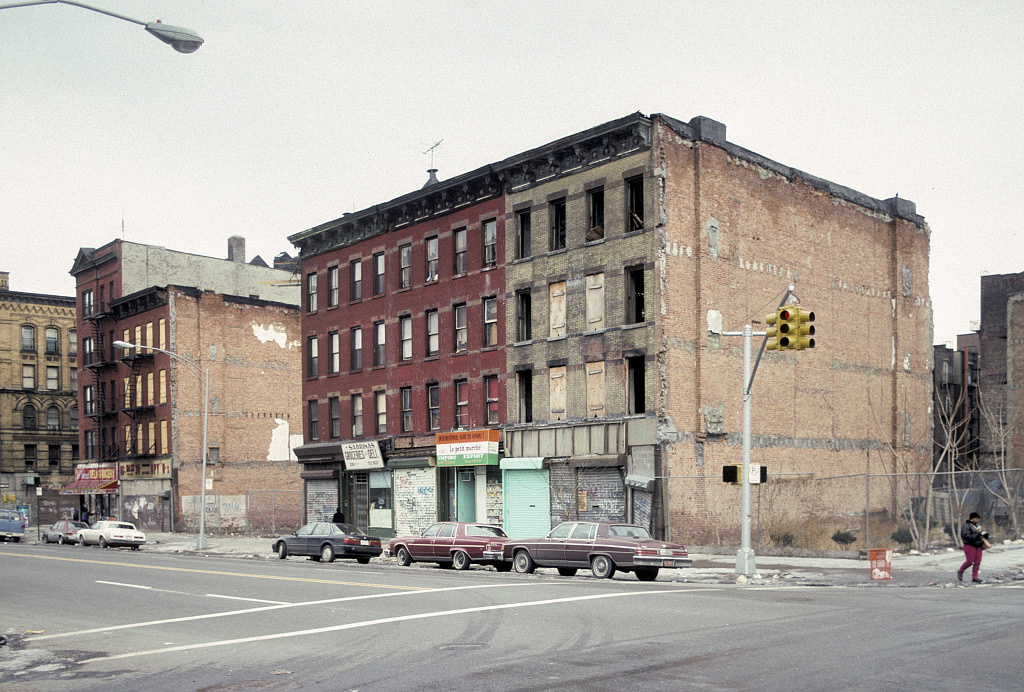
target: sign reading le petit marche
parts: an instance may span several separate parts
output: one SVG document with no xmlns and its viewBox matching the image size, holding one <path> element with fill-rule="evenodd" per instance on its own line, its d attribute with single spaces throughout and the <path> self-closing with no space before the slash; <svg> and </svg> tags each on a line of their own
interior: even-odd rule
<svg viewBox="0 0 1024 692">
<path fill-rule="evenodd" d="M 436 441 L 437 467 L 452 466 L 498 465 L 499 430 L 475 430 L 448 433 L 437 433 Z"/>
</svg>

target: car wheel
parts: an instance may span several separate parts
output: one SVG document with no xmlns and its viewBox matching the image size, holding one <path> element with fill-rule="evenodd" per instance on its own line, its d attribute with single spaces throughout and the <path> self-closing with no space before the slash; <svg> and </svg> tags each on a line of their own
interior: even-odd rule
<svg viewBox="0 0 1024 692">
<path fill-rule="evenodd" d="M 335 557 L 335 552 L 333 546 L 329 544 L 326 544 L 322 546 L 320 554 L 320 560 L 323 562 L 330 563 L 334 561 Z"/>
<path fill-rule="evenodd" d="M 65 541 L 63 535 L 59 536 L 57 540 L 58 545 L 64 545 Z M 49 542 L 49 540 L 46 541 Z"/>
<path fill-rule="evenodd" d="M 366 557 L 365 556 L 361 557 L 357 557 L 356 559 L 358 564 L 368 564 L 370 561 L 370 557 Z"/>
<path fill-rule="evenodd" d="M 134 546 L 131 546 L 131 550 L 135 551 L 139 550 L 140 546 L 136 545 L 132 545 Z"/>
<path fill-rule="evenodd" d="M 399 565 L 404 567 L 408 566 L 412 563 L 412 559 L 408 549 L 404 546 L 400 546 L 396 552 L 396 560 Z"/>
<path fill-rule="evenodd" d="M 101 549 L 105 549 L 109 546 L 106 540 L 103 536 L 99 536 L 99 546 Z"/>
<path fill-rule="evenodd" d="M 288 552 L 287 545 L 283 541 L 280 541 L 276 544 L 275 551 L 280 559 L 284 559 L 288 556 Z"/>
<path fill-rule="evenodd" d="M 524 574 L 529 574 L 534 572 L 536 565 L 530 554 L 525 550 L 520 550 L 515 553 L 513 559 L 513 566 L 516 572 Z"/>
<path fill-rule="evenodd" d="M 570 577 L 575 575 L 578 571 L 577 568 L 559 567 L 557 571 L 562 576 Z"/>
<path fill-rule="evenodd" d="M 615 567 L 613 561 L 607 555 L 598 555 L 593 558 L 591 562 L 591 567 L 593 575 L 598 578 L 605 579 L 611 578 L 615 572 Z"/>
<path fill-rule="evenodd" d="M 641 581 L 655 581 L 659 573 L 659 568 L 636 568 L 635 572 L 637 579 Z"/>
<path fill-rule="evenodd" d="M 452 557 L 452 566 L 457 570 L 467 570 L 470 566 L 471 562 L 470 558 L 466 552 L 459 550 L 454 553 Z"/>
<path fill-rule="evenodd" d="M 76 542 L 76 546 L 80 547 L 84 547 L 86 545 L 83 537 L 79 536 Z"/>
</svg>

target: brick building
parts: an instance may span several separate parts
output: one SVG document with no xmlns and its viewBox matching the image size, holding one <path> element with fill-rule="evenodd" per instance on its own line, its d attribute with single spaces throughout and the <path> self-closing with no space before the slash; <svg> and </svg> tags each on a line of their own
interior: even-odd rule
<svg viewBox="0 0 1024 692">
<path fill-rule="evenodd" d="M 986 275 L 981 277 L 981 319 L 979 332 L 981 361 L 981 402 L 993 424 L 983 418 L 979 434 L 983 466 L 991 468 L 996 462 L 993 455 L 999 453 L 1000 441 L 1005 439 L 1007 466 L 1014 468 L 1024 468 L 1024 372 L 1024 272 L 1014 274 Z"/>
<path fill-rule="evenodd" d="M 565 517 L 626 519 L 649 526 L 656 534 L 697 542 L 733 541 L 739 534 L 739 490 L 721 482 L 722 466 L 740 460 L 742 419 L 742 342 L 724 334 L 751 324 L 757 332 L 792 284 L 801 304 L 817 313 L 818 349 L 764 354 L 754 384 L 754 461 L 767 465 L 772 479 L 764 505 L 771 521 L 812 516 L 829 521 L 864 512 L 864 474 L 927 469 L 931 452 L 931 309 L 927 281 L 930 230 L 907 199 L 879 200 L 776 163 L 727 141 L 723 124 L 701 117 L 685 123 L 663 115 L 633 114 L 295 236 L 308 290 L 312 264 L 319 287 L 325 252 L 344 268 L 346 262 L 418 241 L 405 230 L 422 217 L 424 238 L 458 228 L 462 220 L 433 217 L 481 199 L 473 181 L 487 181 L 487 196 L 498 208 L 495 275 L 505 279 L 496 307 L 503 364 L 496 369 L 502 443 L 498 468 L 484 483 L 490 497 L 500 498 L 503 523 L 512 535 L 538 534 Z M 424 348 L 415 329 L 425 305 L 414 294 L 390 296 L 388 278 L 375 317 L 393 344 L 403 309 L 412 317 L 412 353 Z M 869 483 L 872 508 L 896 515 L 907 494 L 881 476 Z M 447 514 L 444 492 L 418 494 L 421 523 Z M 431 381 L 412 377 L 387 393 L 429 396 Z M 446 357 L 426 376 L 443 383 L 459 377 Z M 387 458 L 400 444 L 391 420 L 381 436 Z M 350 377 L 343 373 L 333 391 L 348 397 Z M 385 262 L 385 277 L 397 277 L 405 265 Z M 305 396 L 329 397 L 307 381 Z M 385 377 L 402 368 L 388 356 Z M 454 249 L 441 252 L 441 267 L 452 261 Z M 428 455 L 431 441 L 422 438 L 415 448 Z M 327 326 L 314 329 L 319 338 L 330 338 Z M 354 321 L 338 318 L 338 332 Z"/>
<path fill-rule="evenodd" d="M 298 526 L 301 514 L 297 464 L 291 450 L 300 420 L 298 286 L 290 272 L 244 263 L 244 238 L 231 237 L 227 261 L 117 240 L 98 249 L 82 248 L 71 271 L 77 282 L 79 348 L 82 465 L 66 492 L 81 494 L 92 514 L 121 516 L 151 530 L 198 530 L 204 420 L 208 418 L 207 453 L 206 527 L 212 532 L 274 532 Z M 133 344 L 135 348 L 119 348 L 114 342 Z M 205 385 L 210 389 L 206 407 Z"/>
<path fill-rule="evenodd" d="M 0 506 L 7 508 L 19 505 L 29 507 L 33 521 L 51 522 L 64 517 L 70 518 L 77 507 L 70 498 L 62 497 L 58 491 L 72 478 L 73 465 L 79 456 L 78 429 L 76 338 L 75 297 L 19 292 L 9 290 L 9 272 L 0 272 L 0 486 Z"/>
</svg>

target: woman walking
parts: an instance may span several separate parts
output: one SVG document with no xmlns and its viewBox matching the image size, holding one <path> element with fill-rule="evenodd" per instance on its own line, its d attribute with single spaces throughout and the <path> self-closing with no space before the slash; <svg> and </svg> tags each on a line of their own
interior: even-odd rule
<svg viewBox="0 0 1024 692">
<path fill-rule="evenodd" d="M 958 580 L 963 581 L 963 574 L 967 567 L 972 566 L 972 582 L 981 584 L 982 580 L 979 577 L 979 573 L 983 550 L 986 546 L 988 533 L 981 530 L 979 526 L 980 516 L 977 512 L 972 512 L 961 530 L 961 535 L 965 557 L 965 561 L 960 567 L 957 573 Z"/>
</svg>

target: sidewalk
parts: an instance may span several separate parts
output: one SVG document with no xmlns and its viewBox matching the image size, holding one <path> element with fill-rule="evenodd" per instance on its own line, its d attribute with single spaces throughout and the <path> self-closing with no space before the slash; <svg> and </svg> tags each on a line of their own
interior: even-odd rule
<svg viewBox="0 0 1024 692">
<path fill-rule="evenodd" d="M 954 587 L 962 585 L 956 580 L 956 571 L 963 560 L 963 551 L 947 548 L 925 553 L 893 554 L 891 580 L 873 581 L 870 576 L 870 562 L 864 559 L 815 557 L 755 556 L 756 574 L 746 581 L 753 585 L 761 584 L 853 586 L 870 585 Z M 159 552 L 219 556 L 256 559 L 278 559 L 272 549 L 273 539 L 239 536 L 209 536 L 205 550 L 196 550 L 197 535 L 193 534 L 163 533 L 150 532 L 144 549 Z M 735 554 L 714 554 L 699 552 L 690 552 L 694 567 L 678 570 L 664 570 L 658 581 L 714 583 L 742 583 L 735 573 Z M 981 574 L 984 584 L 1024 582 L 1024 539 L 1011 543 L 998 544 L 984 553 Z M 395 564 L 394 558 L 375 558 L 371 564 Z"/>
</svg>

